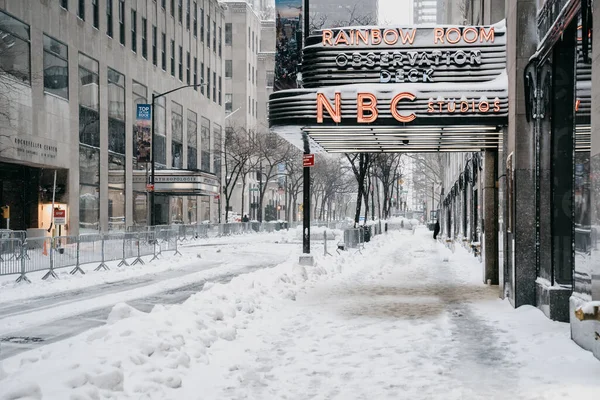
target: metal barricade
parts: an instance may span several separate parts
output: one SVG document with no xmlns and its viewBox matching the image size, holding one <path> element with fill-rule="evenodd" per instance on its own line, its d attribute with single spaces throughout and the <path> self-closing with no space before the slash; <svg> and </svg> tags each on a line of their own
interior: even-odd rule
<svg viewBox="0 0 600 400">
<path fill-rule="evenodd" d="M 79 251 L 79 241 L 77 236 L 60 236 L 53 238 L 53 249 L 52 253 L 53 261 L 53 268 L 56 269 L 75 266 L 78 267 L 79 265 L 78 255 Z"/>
<path fill-rule="evenodd" d="M 103 240 L 102 235 L 98 234 L 88 234 L 84 235 L 79 235 L 79 261 L 78 266 L 93 263 L 98 263 L 98 268 L 96 269 L 102 268 L 103 260 Z"/>
<path fill-rule="evenodd" d="M 23 259 L 24 265 L 22 270 L 22 274 L 46 270 L 51 270 L 53 267 L 53 261 L 51 255 L 53 251 L 50 237 L 40 237 L 38 238 L 30 238 L 25 241 L 23 245 L 24 250 L 23 253 Z"/>
<path fill-rule="evenodd" d="M 98 268 L 108 269 L 108 267 L 105 263 L 107 262 L 120 260 L 118 266 L 126 265 L 127 263 L 124 257 L 124 253 L 125 233 L 110 233 L 103 235 L 103 255 L 101 264 Z"/>
<path fill-rule="evenodd" d="M 160 237 L 159 241 L 160 253 L 170 251 L 174 251 L 174 255 L 182 255 L 178 250 L 178 234 L 177 230 L 164 230 L 160 232 Z"/>
<path fill-rule="evenodd" d="M 6 239 L 0 239 L 0 275 L 6 275 L 21 273 L 22 250 L 23 244 L 20 239 L 8 238 Z"/>
</svg>

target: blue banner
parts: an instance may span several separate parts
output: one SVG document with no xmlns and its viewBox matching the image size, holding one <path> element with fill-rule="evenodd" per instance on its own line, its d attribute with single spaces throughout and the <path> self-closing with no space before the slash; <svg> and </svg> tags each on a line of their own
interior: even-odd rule
<svg viewBox="0 0 600 400">
<path fill-rule="evenodd" d="M 151 120 L 151 105 L 149 104 L 137 104 L 136 115 L 136 119 L 139 120 Z"/>
</svg>

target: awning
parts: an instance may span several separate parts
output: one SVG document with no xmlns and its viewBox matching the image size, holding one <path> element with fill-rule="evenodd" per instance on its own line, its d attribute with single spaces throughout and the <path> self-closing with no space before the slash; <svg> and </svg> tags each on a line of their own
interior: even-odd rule
<svg viewBox="0 0 600 400">
<path fill-rule="evenodd" d="M 310 37 L 303 51 L 304 61 L 302 67 L 303 88 L 279 91 L 270 95 L 269 120 L 272 131 L 282 136 L 298 147 L 303 149 L 303 136 L 308 135 L 311 151 L 344 152 L 387 152 L 476 151 L 498 148 L 501 144 L 503 128 L 508 122 L 508 81 L 505 68 L 506 52 L 506 30 L 503 22 L 492 26 L 388 27 L 348 27 L 322 31 Z"/>
<path fill-rule="evenodd" d="M 170 170 L 155 170 L 155 177 L 154 192 L 157 194 L 183 196 L 215 196 L 219 195 L 219 183 L 215 175 L 199 171 L 168 169 Z M 133 191 L 146 192 L 152 188 L 146 186 L 150 181 L 150 174 L 145 171 L 133 170 Z"/>
</svg>

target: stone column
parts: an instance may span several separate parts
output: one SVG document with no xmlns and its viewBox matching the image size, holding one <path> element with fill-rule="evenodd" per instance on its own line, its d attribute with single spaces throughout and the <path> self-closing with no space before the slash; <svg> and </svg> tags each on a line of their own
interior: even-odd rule
<svg viewBox="0 0 600 400">
<path fill-rule="evenodd" d="M 535 187 L 535 144 L 533 127 L 526 119 L 524 88 L 523 80 L 524 70 L 537 47 L 537 38 L 531 21 L 535 21 L 537 14 L 537 0 L 507 0 L 505 4 L 507 19 L 507 70 L 509 85 L 509 124 L 506 138 L 506 158 L 512 153 L 514 172 L 513 204 L 514 210 L 514 228 L 512 232 L 506 232 L 505 238 L 509 245 L 510 254 L 506 254 L 511 285 L 507 285 L 508 296 L 513 306 L 534 305 L 536 301 L 535 293 L 536 265 L 535 240 L 536 236 L 535 213 L 536 196 Z"/>
<path fill-rule="evenodd" d="M 496 175 L 497 156 L 498 154 L 496 150 L 486 150 L 484 155 L 483 182 L 483 202 L 484 208 L 483 212 L 484 220 L 484 246 L 483 251 L 485 256 L 484 261 L 484 283 L 490 282 L 494 285 L 498 285 L 499 281 L 498 258 L 498 217 Z"/>
</svg>

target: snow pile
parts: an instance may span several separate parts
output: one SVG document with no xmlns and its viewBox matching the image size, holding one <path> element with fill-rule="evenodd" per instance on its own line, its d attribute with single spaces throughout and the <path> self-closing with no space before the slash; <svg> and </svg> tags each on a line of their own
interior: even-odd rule
<svg viewBox="0 0 600 400">
<path fill-rule="evenodd" d="M 192 368 L 211 363 L 210 348 L 217 342 L 235 340 L 240 329 L 244 329 L 258 315 L 264 315 L 283 300 L 295 300 L 298 293 L 325 279 L 329 279 L 344 271 L 359 268 L 365 259 L 374 260 L 380 247 L 394 239 L 382 236 L 371 242 L 362 256 L 346 253 L 327 260 L 318 256 L 314 267 L 300 267 L 295 258 L 270 269 L 264 269 L 234 278 L 227 284 L 207 283 L 201 292 L 194 295 L 181 305 L 157 306 L 149 313 L 143 313 L 123 303 L 115 305 L 105 326 L 97 328 L 70 339 L 27 352 L 4 361 L 0 375 L 0 400 L 25 398 L 32 399 L 46 398 L 53 399 L 125 399 L 154 398 L 158 399 L 177 398 L 177 389 L 189 382 L 210 378 L 191 373 Z"/>
<path fill-rule="evenodd" d="M 330 229 L 325 227 L 311 227 L 310 232 L 311 240 L 323 240 L 326 231 L 328 239 L 333 239 L 342 237 L 342 231 L 334 229 Z M 294 237 L 298 240 L 302 240 L 303 236 L 303 226 L 297 226 L 294 232 Z"/>
</svg>

